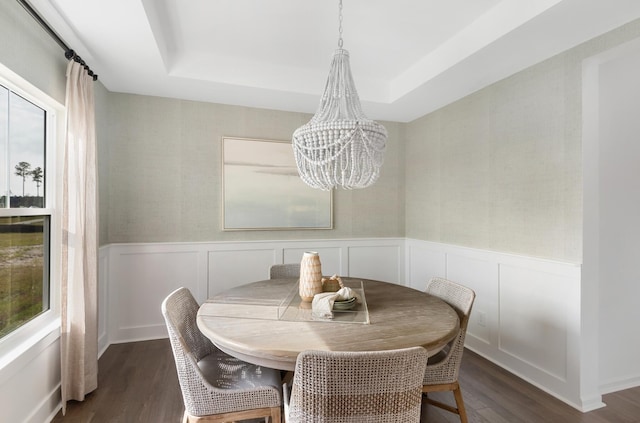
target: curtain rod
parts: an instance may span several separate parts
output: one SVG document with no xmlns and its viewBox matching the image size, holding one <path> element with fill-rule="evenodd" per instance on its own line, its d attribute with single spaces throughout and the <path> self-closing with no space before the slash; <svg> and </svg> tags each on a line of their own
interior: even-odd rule
<svg viewBox="0 0 640 423">
<path fill-rule="evenodd" d="M 81 65 L 93 79 L 94 82 L 98 79 L 98 75 L 94 73 L 81 57 L 76 54 L 74 50 L 69 48 L 63 40 L 58 35 L 36 11 L 28 2 L 27 0 L 17 0 L 29 14 L 47 33 L 65 52 L 65 57 L 69 60 L 73 59 L 73 60 Z"/>
</svg>

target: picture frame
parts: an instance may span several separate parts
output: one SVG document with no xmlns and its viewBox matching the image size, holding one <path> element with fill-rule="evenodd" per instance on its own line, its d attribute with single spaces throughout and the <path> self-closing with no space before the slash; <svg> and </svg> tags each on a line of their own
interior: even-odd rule
<svg viewBox="0 0 640 423">
<path fill-rule="evenodd" d="M 222 226 L 224 231 L 245 230 L 290 230 L 313 229 L 333 229 L 333 192 L 311 188 L 302 181 L 298 173 L 292 148 L 290 141 L 281 141 L 261 139 L 222 137 L 223 201 Z"/>
</svg>

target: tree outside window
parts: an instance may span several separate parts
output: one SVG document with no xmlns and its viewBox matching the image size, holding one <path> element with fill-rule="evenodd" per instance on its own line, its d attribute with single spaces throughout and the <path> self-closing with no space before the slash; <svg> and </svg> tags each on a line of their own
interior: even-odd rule
<svg viewBox="0 0 640 423">
<path fill-rule="evenodd" d="M 22 195 L 24 198 L 25 194 L 25 183 L 26 179 L 31 173 L 30 168 L 31 170 L 31 165 L 27 162 L 22 161 L 18 163 L 15 167 L 15 174 L 20 177 L 22 178 Z"/>
</svg>

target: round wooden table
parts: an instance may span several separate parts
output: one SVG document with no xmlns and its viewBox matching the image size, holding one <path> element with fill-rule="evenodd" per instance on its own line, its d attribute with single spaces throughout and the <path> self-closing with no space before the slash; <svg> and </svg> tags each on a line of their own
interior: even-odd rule
<svg viewBox="0 0 640 423">
<path fill-rule="evenodd" d="M 269 307 L 278 308 L 275 304 L 289 293 L 298 280 L 292 279 L 271 279 L 244 285 L 230 290 L 203 303 L 198 312 L 197 323 L 200 330 L 219 348 L 229 354 L 245 361 L 262 366 L 289 371 L 294 370 L 297 356 L 303 350 L 353 351 L 371 351 L 423 346 L 430 356 L 438 352 L 457 335 L 460 319 L 454 309 L 438 298 L 417 290 L 394 284 L 370 280 L 362 280 L 368 311 L 369 324 L 317 321 L 294 321 L 278 319 L 277 311 L 270 315 Z M 256 311 L 243 315 L 244 309 Z M 230 299 L 237 299 L 236 303 L 226 301 Z"/>
</svg>

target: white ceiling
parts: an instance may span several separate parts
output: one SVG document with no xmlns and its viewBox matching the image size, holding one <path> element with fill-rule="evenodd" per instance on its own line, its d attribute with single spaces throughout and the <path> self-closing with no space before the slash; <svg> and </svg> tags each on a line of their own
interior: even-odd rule
<svg viewBox="0 0 640 423">
<path fill-rule="evenodd" d="M 111 91 L 312 113 L 316 110 L 326 79 L 332 55 L 338 44 L 338 0 L 31 0 L 32 4 L 61 37 L 99 74 L 100 81 Z M 529 66 L 630 21 L 640 17 L 640 0 L 343 0 L 343 47 L 350 52 L 352 72 L 365 114 L 370 118 L 405 122 L 412 120 Z"/>
</svg>

